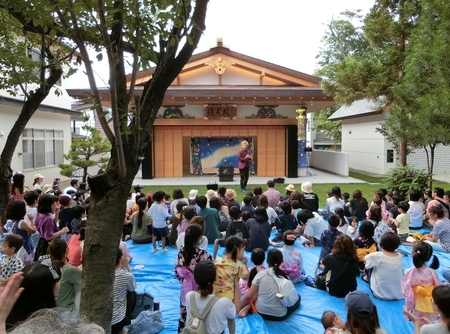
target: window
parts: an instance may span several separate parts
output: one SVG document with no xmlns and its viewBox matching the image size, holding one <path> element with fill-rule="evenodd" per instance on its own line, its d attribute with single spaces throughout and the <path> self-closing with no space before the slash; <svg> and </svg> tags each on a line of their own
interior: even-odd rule
<svg viewBox="0 0 450 334">
<path fill-rule="evenodd" d="M 37 49 L 32 49 L 30 54 L 30 58 L 35 62 L 37 63 L 36 69 L 36 73 L 37 77 L 40 77 L 41 69 L 39 65 L 40 64 L 42 60 L 40 51 Z M 61 86 L 61 77 L 56 83 L 55 85 L 57 86 Z M 46 76 L 50 75 L 49 74 L 49 72 L 47 69 L 46 71 Z"/>
<path fill-rule="evenodd" d="M 24 170 L 57 165 L 64 162 L 63 153 L 63 131 L 51 130 L 29 129 L 25 129 L 22 135 L 23 166 Z"/>
</svg>

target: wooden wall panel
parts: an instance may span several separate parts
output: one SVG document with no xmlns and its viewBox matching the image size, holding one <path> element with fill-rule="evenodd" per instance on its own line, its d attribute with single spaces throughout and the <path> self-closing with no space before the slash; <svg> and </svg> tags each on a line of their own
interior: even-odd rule
<svg viewBox="0 0 450 334">
<path fill-rule="evenodd" d="M 254 137 L 256 150 L 256 172 L 257 176 L 278 177 L 282 177 L 286 175 L 286 128 L 283 126 L 259 126 L 251 128 L 243 127 L 228 126 L 220 128 L 215 127 L 197 126 L 188 128 L 181 126 L 156 126 L 154 129 L 154 170 L 155 177 L 183 177 L 183 137 L 235 137 L 239 136 L 246 137 Z"/>
</svg>

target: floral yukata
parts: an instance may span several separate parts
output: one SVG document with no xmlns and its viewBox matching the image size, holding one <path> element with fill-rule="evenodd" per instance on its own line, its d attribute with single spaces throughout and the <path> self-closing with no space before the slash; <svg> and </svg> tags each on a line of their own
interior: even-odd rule
<svg viewBox="0 0 450 334">
<path fill-rule="evenodd" d="M 195 247 L 194 254 L 188 266 L 186 266 L 184 255 L 184 245 L 180 249 L 176 263 L 175 270 L 175 274 L 178 279 L 181 283 L 180 296 L 180 313 L 178 325 L 178 333 L 181 333 L 184 328 L 186 324 L 186 320 L 187 314 L 185 297 L 187 292 L 192 291 L 198 291 L 198 286 L 195 282 L 193 273 L 195 268 L 196 264 L 203 260 L 208 260 L 213 261 L 212 256 L 207 253 L 206 250 Z"/>
<path fill-rule="evenodd" d="M 419 268 L 413 267 L 407 270 L 402 280 L 401 284 L 402 292 L 405 298 L 405 305 L 407 309 L 419 319 L 423 317 L 433 322 L 437 319 L 438 314 L 433 307 L 431 293 L 434 287 L 440 284 L 439 279 L 434 270 L 426 266 Z M 424 323 L 420 321 L 422 325 Z"/>
</svg>

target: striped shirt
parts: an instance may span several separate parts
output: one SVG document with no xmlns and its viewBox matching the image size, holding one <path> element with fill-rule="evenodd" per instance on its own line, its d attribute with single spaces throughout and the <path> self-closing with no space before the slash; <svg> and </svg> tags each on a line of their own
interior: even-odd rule
<svg viewBox="0 0 450 334">
<path fill-rule="evenodd" d="M 125 317 L 127 305 L 127 291 L 135 291 L 135 279 L 132 273 L 127 271 L 123 269 L 116 269 L 115 273 L 114 288 L 113 286 L 114 296 L 113 314 L 112 316 L 111 325 L 118 323 L 124 319 Z"/>
</svg>

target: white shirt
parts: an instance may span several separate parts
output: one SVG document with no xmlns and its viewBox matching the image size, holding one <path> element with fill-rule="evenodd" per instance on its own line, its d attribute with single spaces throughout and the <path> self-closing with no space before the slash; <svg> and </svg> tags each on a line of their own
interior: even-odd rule
<svg viewBox="0 0 450 334">
<path fill-rule="evenodd" d="M 185 239 L 185 232 L 183 232 L 179 234 L 177 240 L 176 239 L 176 244 L 178 251 L 180 250 L 183 245 L 184 247 Z M 208 240 L 206 236 L 202 236 L 202 238 L 199 243 L 198 246 L 200 249 L 207 250 L 208 244 Z"/>
<path fill-rule="evenodd" d="M 313 213 L 314 217 L 307 220 L 306 225 L 304 232 L 308 237 L 313 237 L 319 241 L 323 232 L 327 227 L 324 221 L 318 213 L 314 212 Z"/>
<path fill-rule="evenodd" d="M 410 222 L 409 226 L 412 228 L 419 228 L 423 226 L 423 221 L 424 207 L 425 209 L 424 203 L 417 201 L 409 201 L 410 208 L 407 212 L 410 216 Z"/>
<path fill-rule="evenodd" d="M 224 332 L 227 321 L 227 319 L 233 319 L 236 315 L 236 309 L 233 303 L 226 297 L 222 297 L 214 304 L 209 313 L 205 319 L 205 322 L 208 334 L 219 334 Z M 209 301 L 209 300 L 215 295 L 211 294 L 205 297 L 201 297 L 200 294 L 194 291 L 191 291 L 186 294 L 186 309 L 187 313 L 186 324 L 189 322 L 192 317 L 191 310 L 191 295 L 195 293 L 195 300 L 199 313 L 201 313 Z"/>
<path fill-rule="evenodd" d="M 400 253 L 395 256 L 388 256 L 381 252 L 375 252 L 365 256 L 365 268 L 368 269 L 373 268 L 373 269 L 370 281 L 370 287 L 375 297 L 384 300 L 395 300 L 404 299 L 401 288 L 401 282 L 403 275 L 402 264 L 403 266 L 403 257 Z"/>
<path fill-rule="evenodd" d="M 168 212 L 166 207 L 165 204 L 157 203 L 153 203 L 148 212 L 151 217 L 153 221 L 153 227 L 156 228 L 164 228 L 167 226 L 166 223 L 166 219 L 168 216 Z"/>
</svg>

